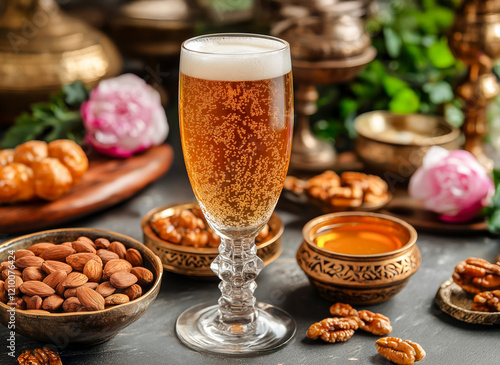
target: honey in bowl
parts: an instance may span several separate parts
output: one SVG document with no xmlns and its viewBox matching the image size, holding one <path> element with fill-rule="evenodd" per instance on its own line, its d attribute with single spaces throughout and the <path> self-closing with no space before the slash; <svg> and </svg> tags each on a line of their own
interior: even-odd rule
<svg viewBox="0 0 500 365">
<path fill-rule="evenodd" d="M 337 253 L 352 255 L 369 255 L 385 253 L 396 250 L 402 247 L 403 243 L 400 237 L 390 227 L 369 223 L 356 223 L 343 223 L 325 227 L 317 232 L 314 242 L 318 247 Z"/>
</svg>

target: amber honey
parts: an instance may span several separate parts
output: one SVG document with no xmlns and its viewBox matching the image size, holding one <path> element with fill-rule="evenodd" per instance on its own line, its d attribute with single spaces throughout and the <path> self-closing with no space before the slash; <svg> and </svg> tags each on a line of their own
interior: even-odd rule
<svg viewBox="0 0 500 365">
<path fill-rule="evenodd" d="M 386 253 L 401 248 L 403 244 L 400 238 L 388 226 L 364 223 L 356 223 L 354 224 L 341 224 L 318 234 L 314 240 L 315 244 L 319 247 L 333 252 L 352 255 L 368 255 Z"/>
</svg>

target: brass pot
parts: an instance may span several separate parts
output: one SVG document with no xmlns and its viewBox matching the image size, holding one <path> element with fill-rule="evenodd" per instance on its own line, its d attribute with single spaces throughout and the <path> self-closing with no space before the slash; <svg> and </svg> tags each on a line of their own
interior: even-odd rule
<svg viewBox="0 0 500 365">
<path fill-rule="evenodd" d="M 419 114 L 412 114 L 400 115 L 385 111 L 374 111 L 359 115 L 353 123 L 357 134 L 355 149 L 358 156 L 368 170 L 392 181 L 407 181 L 415 171 L 422 163 L 423 157 L 431 146 L 439 146 L 451 150 L 460 148 L 459 141 L 460 131 L 456 128 L 449 125 L 445 119 L 435 116 L 430 116 Z"/>
<path fill-rule="evenodd" d="M 389 300 L 399 292 L 407 283 L 409 279 L 418 269 L 421 263 L 421 254 L 416 244 L 417 233 L 413 227 L 402 220 L 383 214 L 356 212 L 344 212 L 324 215 L 309 221 L 303 228 L 304 241 L 297 251 L 296 260 L 319 295 L 328 300 L 348 303 L 358 305 L 375 304 Z M 318 232 L 326 227 L 345 223 L 374 223 L 385 227 L 400 238 L 403 243 L 401 248 L 386 253 L 367 255 L 352 255 L 336 253 L 319 247 L 314 243 L 314 238 Z"/>
<path fill-rule="evenodd" d="M 150 224 L 151 221 L 160 217 L 168 217 L 183 209 L 191 209 L 197 206 L 196 203 L 184 203 L 156 208 L 148 212 L 142 220 L 142 228 L 144 236 L 144 244 L 159 256 L 163 264 L 163 268 L 167 271 L 197 278 L 216 278 L 216 276 L 210 267 L 211 263 L 219 255 L 218 248 L 202 248 L 188 247 L 166 241 L 157 236 Z M 274 261 L 282 253 L 282 236 L 284 229 L 284 224 L 277 214 L 273 213 L 268 223 L 270 228 L 270 233 L 268 237 L 261 242 L 257 243 L 257 255 L 263 260 L 265 265 L 267 265 Z"/>
</svg>

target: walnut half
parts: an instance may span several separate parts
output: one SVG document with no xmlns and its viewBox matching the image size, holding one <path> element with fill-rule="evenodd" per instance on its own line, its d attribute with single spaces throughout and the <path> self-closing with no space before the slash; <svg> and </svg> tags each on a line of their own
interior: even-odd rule
<svg viewBox="0 0 500 365">
<path fill-rule="evenodd" d="M 327 318 L 310 326 L 307 332 L 307 337 L 314 339 L 321 337 L 322 341 L 333 343 L 346 341 L 352 337 L 356 329 L 358 329 L 358 322 L 352 317 L 336 317 L 334 318 Z"/>
<path fill-rule="evenodd" d="M 420 345 L 410 340 L 405 340 L 395 337 L 384 337 L 376 341 L 377 350 L 382 356 L 399 365 L 413 365 L 417 361 L 421 360 L 427 355 Z"/>
<path fill-rule="evenodd" d="M 24 351 L 17 359 L 19 365 L 63 365 L 59 354 L 46 347 L 43 348 L 38 348 L 32 351 L 28 350 Z"/>
</svg>

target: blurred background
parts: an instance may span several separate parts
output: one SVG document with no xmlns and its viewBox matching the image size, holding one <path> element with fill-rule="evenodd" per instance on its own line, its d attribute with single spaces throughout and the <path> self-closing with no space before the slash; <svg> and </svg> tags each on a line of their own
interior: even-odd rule
<svg viewBox="0 0 500 365">
<path fill-rule="evenodd" d="M 464 102 L 453 92 L 466 73 L 465 65 L 455 57 L 449 46 L 448 37 L 460 0 L 362 0 L 358 1 L 318 0 L 139 0 L 132 1 L 102 0 L 1 0 L 0 8 L 0 128 L 6 129 L 21 112 L 27 110 L 30 103 L 45 100 L 60 89 L 61 85 L 80 79 L 90 89 L 101 79 L 127 72 L 137 74 L 160 92 L 165 106 L 172 110 L 176 109 L 178 61 L 181 41 L 196 35 L 218 32 L 245 32 L 275 34 L 288 40 L 292 45 L 292 59 L 314 62 L 329 60 L 341 61 L 327 67 L 343 74 L 348 70 L 352 71 L 348 76 L 330 75 L 325 82 L 312 82 L 314 87 L 297 92 L 296 110 L 303 117 L 314 137 L 340 151 L 352 150 L 356 132 L 353 122 L 358 115 L 375 110 L 384 110 L 400 114 L 418 113 L 445 117 L 451 125 L 459 127 L 464 121 Z M 500 98 L 495 95 L 488 109 L 487 119 L 489 126 L 488 140 L 493 149 L 500 149 Z M 303 74 L 296 76 L 297 88 L 320 64 L 306 66 Z M 316 105 L 313 112 L 302 110 L 301 106 L 312 102 Z M 500 68 L 493 64 L 495 76 Z M 373 47 L 377 53 L 367 52 Z"/>
</svg>

